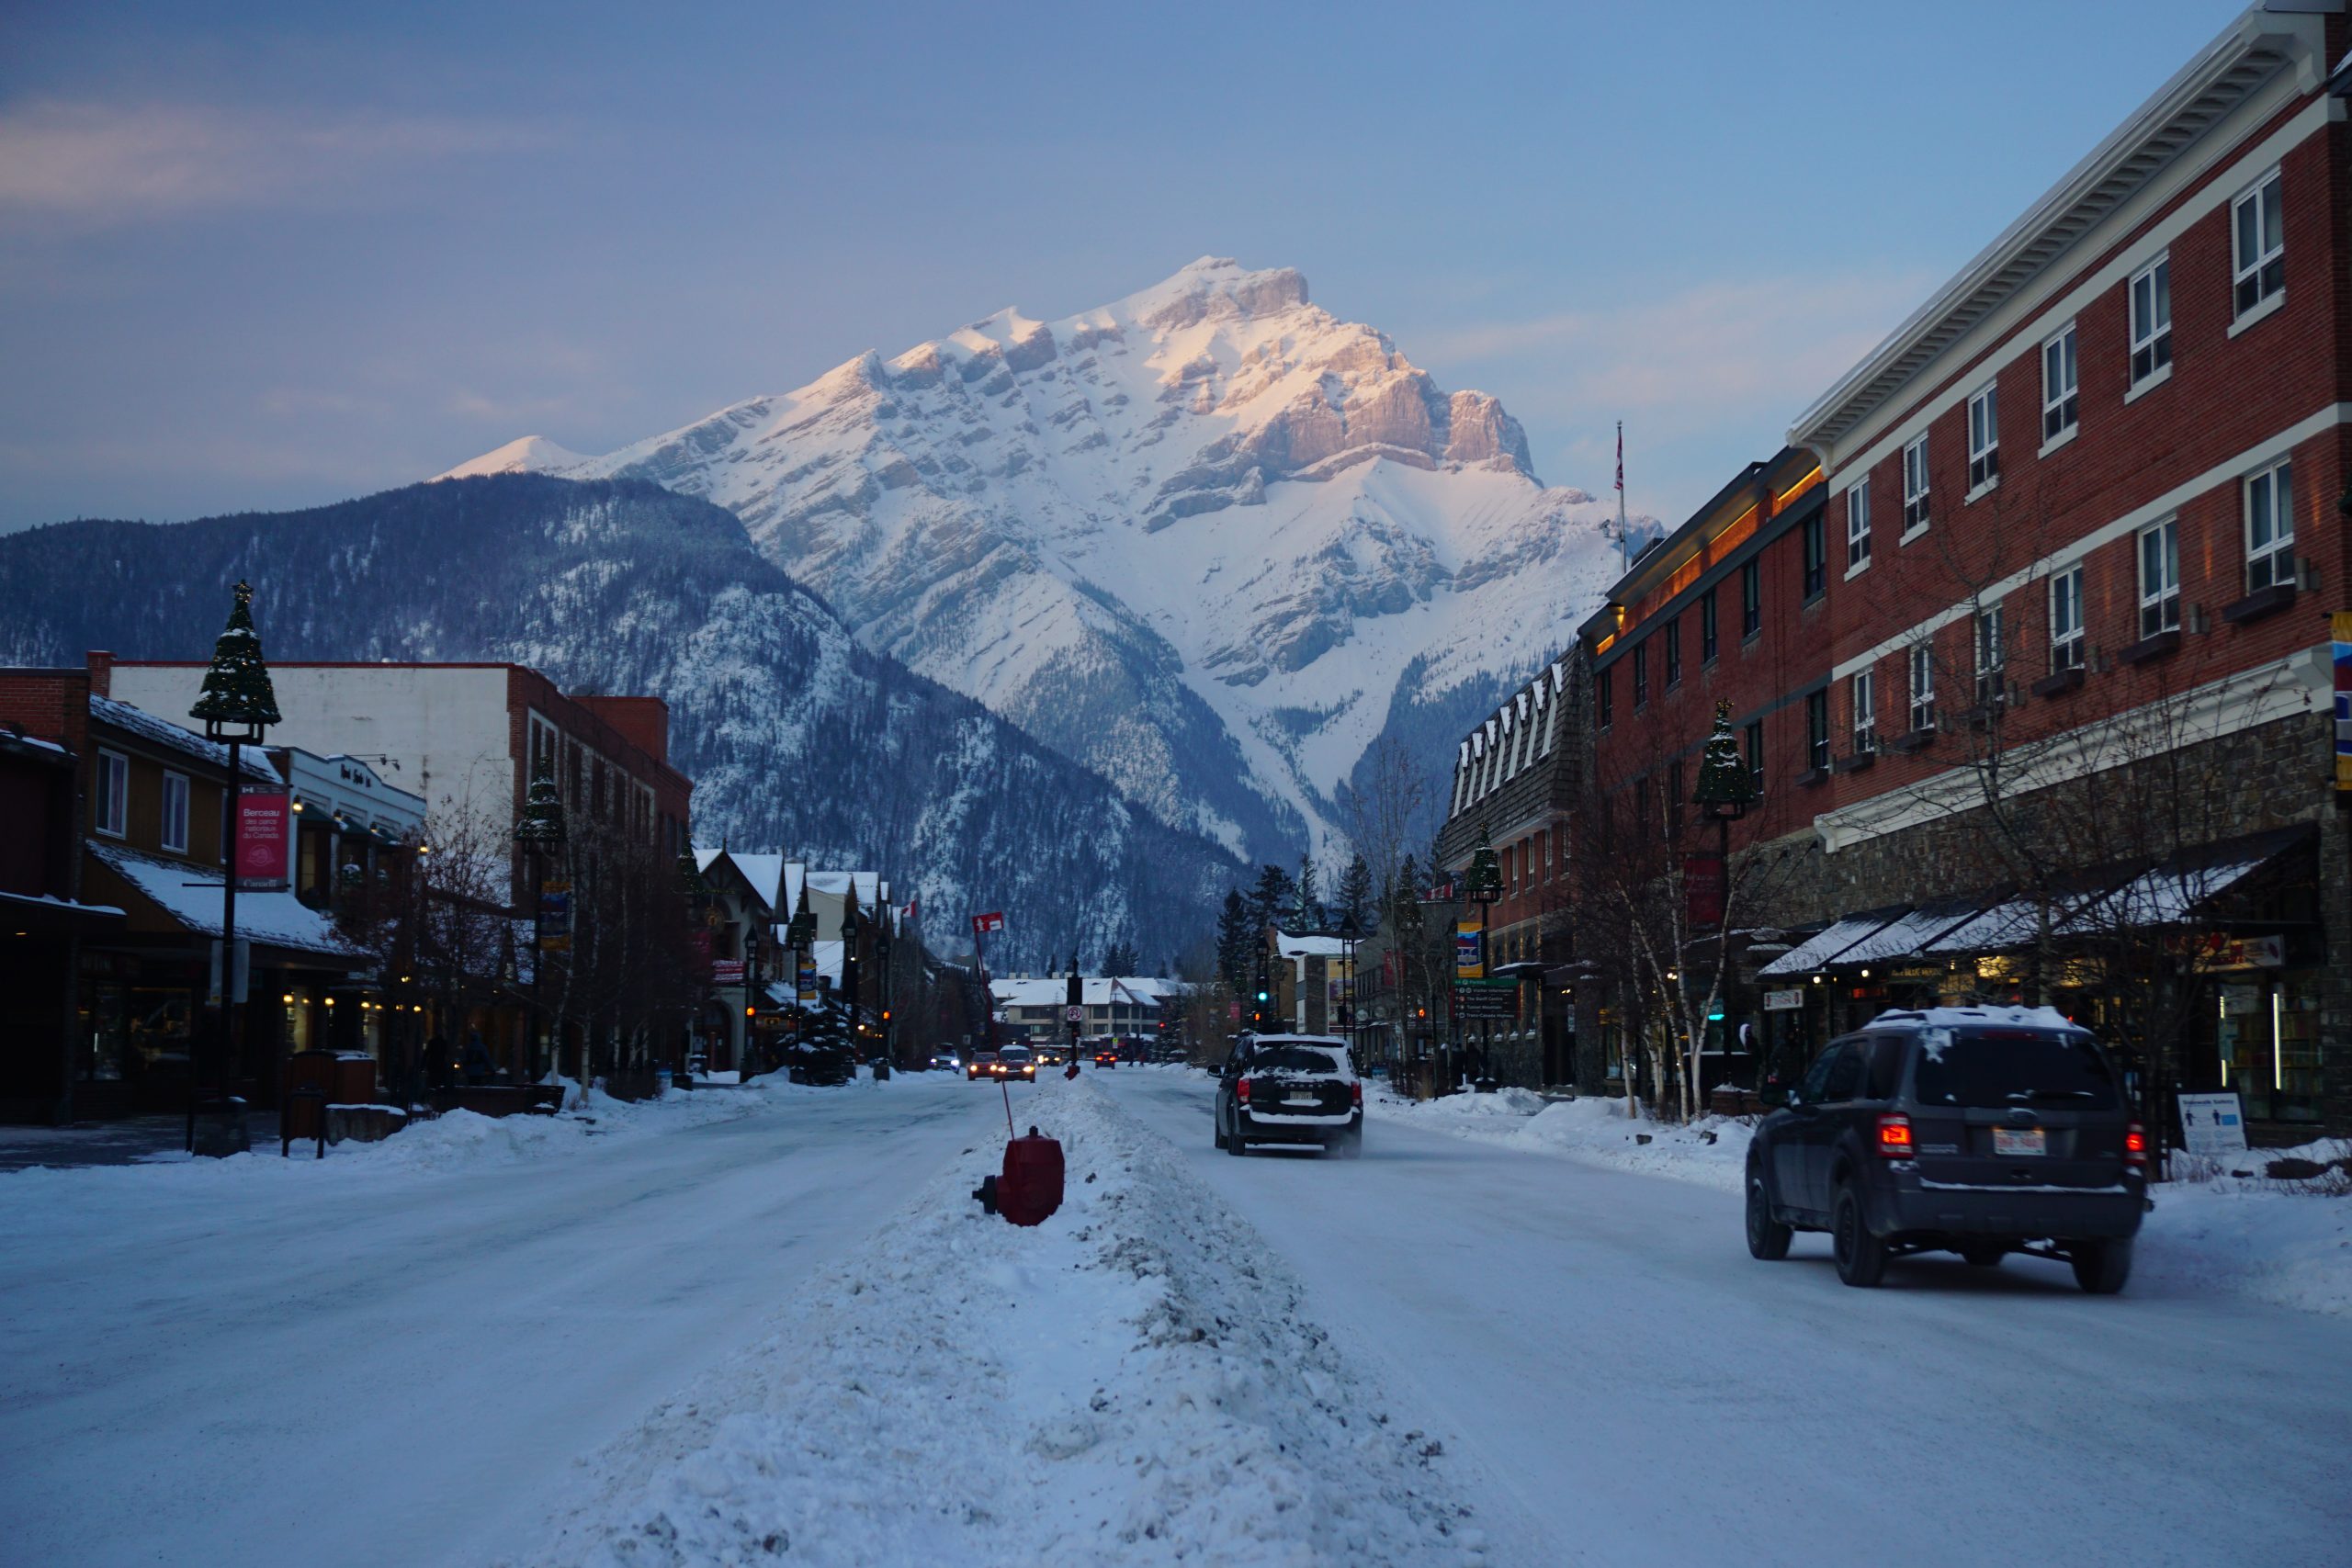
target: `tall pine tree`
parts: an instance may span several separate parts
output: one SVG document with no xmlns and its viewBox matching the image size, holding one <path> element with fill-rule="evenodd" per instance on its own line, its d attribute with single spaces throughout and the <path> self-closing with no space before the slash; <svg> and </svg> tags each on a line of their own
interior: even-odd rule
<svg viewBox="0 0 2352 1568">
<path fill-rule="evenodd" d="M 1216 932 L 1216 964 L 1218 976 L 1238 992 L 1251 973 L 1260 928 L 1254 926 L 1250 903 L 1238 889 L 1228 893 L 1218 919 Z"/>
<path fill-rule="evenodd" d="M 1328 922 L 1328 914 L 1318 894 L 1317 872 L 1311 856 L 1302 855 L 1296 888 L 1296 899 L 1291 917 L 1295 930 L 1307 932 L 1319 931 Z"/>
<path fill-rule="evenodd" d="M 1295 897 L 1295 885 L 1288 873 L 1279 865 L 1268 863 L 1262 866 L 1260 875 L 1249 897 L 1250 915 L 1254 926 L 1281 925 L 1290 919 Z"/>
<path fill-rule="evenodd" d="M 1340 879 L 1335 894 L 1336 907 L 1333 912 L 1339 923 L 1344 926 L 1351 921 L 1358 934 L 1368 934 L 1374 922 L 1374 894 L 1372 872 L 1364 857 L 1360 853 L 1353 856 Z"/>
</svg>

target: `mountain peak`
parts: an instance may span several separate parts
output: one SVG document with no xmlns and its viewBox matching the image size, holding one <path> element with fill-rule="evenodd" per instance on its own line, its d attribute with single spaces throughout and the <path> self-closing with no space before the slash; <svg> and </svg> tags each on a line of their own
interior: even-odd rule
<svg viewBox="0 0 2352 1568">
<path fill-rule="evenodd" d="M 442 479 L 521 472 L 559 472 L 594 460 L 590 457 L 569 449 L 543 436 L 532 434 L 511 442 L 434 477 Z"/>
<path fill-rule="evenodd" d="M 1308 282 L 1296 268 L 1250 269 L 1232 258 L 1204 255 L 1160 282 L 1109 307 L 1112 314 L 1155 327 L 1173 328 L 1220 316 L 1249 318 L 1272 315 L 1309 304 Z"/>
</svg>

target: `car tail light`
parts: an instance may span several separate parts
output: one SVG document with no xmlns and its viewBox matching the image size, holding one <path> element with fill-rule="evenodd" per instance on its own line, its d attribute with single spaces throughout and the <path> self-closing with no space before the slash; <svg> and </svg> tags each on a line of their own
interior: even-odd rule
<svg viewBox="0 0 2352 1568">
<path fill-rule="evenodd" d="M 1882 1115 L 1878 1122 L 1878 1147 L 1882 1156 L 1891 1158 L 1909 1158 L 1915 1152 L 1912 1129 L 1907 1116 L 1899 1113 Z"/>
<path fill-rule="evenodd" d="M 1357 1109 L 1361 1109 L 1363 1102 L 1363 1091 L 1361 1080 L 1353 1080 L 1351 1085 L 1352 1105 Z"/>
<path fill-rule="evenodd" d="M 2147 1142 L 2143 1125 L 2136 1121 L 2129 1123 L 2124 1139 L 2124 1162 L 2128 1165 L 2145 1165 L 2147 1160 Z"/>
<path fill-rule="evenodd" d="M 1237 1080 L 1237 1094 L 1239 1101 L 1245 1104 L 1249 1101 L 1250 1095 L 1250 1087 L 1249 1078 L 1243 1077 Z"/>
</svg>

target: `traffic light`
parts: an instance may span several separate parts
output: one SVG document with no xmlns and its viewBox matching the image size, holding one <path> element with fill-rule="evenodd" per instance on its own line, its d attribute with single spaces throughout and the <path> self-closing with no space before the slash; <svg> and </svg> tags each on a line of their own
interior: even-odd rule
<svg viewBox="0 0 2352 1568">
<path fill-rule="evenodd" d="M 744 1009 L 744 1015 L 747 1020 L 754 1018 L 756 1010 L 754 1005 L 747 1004 Z"/>
<path fill-rule="evenodd" d="M 892 1014 L 890 1010 L 885 1009 L 882 1012 L 882 1021 L 887 1024 L 891 1021 Z"/>
</svg>

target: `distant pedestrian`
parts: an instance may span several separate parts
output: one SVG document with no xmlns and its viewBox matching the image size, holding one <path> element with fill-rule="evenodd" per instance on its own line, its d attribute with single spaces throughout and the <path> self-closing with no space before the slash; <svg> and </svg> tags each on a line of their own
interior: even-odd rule
<svg viewBox="0 0 2352 1568">
<path fill-rule="evenodd" d="M 428 1085 L 435 1090 L 450 1087 L 450 1053 L 448 1043 L 445 1036 L 436 1032 L 426 1042 L 424 1047 L 424 1071 Z"/>
</svg>

